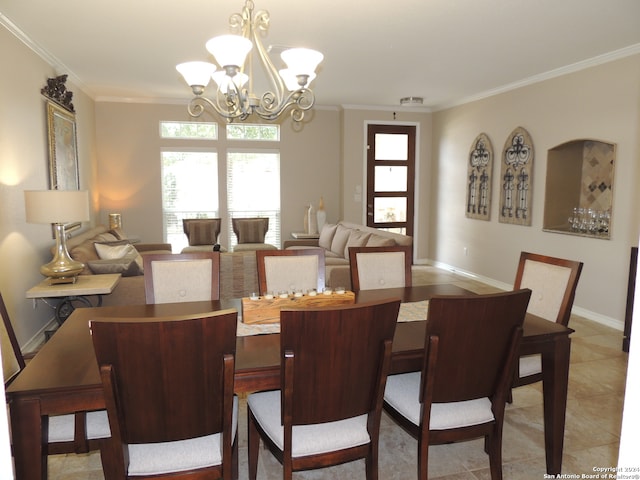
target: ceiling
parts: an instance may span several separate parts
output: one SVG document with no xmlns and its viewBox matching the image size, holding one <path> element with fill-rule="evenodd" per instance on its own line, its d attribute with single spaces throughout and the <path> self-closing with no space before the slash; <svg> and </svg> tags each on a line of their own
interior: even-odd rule
<svg viewBox="0 0 640 480">
<path fill-rule="evenodd" d="M 255 0 L 256 10 L 267 9 L 271 15 L 271 25 L 264 46 L 304 46 L 322 51 L 325 58 L 312 85 L 318 106 L 355 105 L 383 107 L 397 107 L 402 96 L 423 96 L 425 107 L 436 109 L 640 51 L 640 0 L 338 0 Z M 111 0 L 107 1 L 67 0 L 0 0 L 0 21 L 24 41 L 93 98 L 97 100 L 188 101 L 191 92 L 174 68 L 178 62 L 210 59 L 204 43 L 213 36 L 229 32 L 227 24 L 229 14 L 241 11 L 243 0 Z"/>
</svg>

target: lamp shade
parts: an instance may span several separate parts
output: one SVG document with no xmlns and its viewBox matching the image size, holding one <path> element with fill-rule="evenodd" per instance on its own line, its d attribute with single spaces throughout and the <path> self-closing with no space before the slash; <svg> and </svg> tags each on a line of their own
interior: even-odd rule
<svg viewBox="0 0 640 480">
<path fill-rule="evenodd" d="M 304 48 L 294 48 L 283 51 L 280 55 L 293 75 L 310 75 L 314 73 L 317 66 L 324 58 L 323 54 L 315 50 Z"/>
<path fill-rule="evenodd" d="M 25 203 L 26 221 L 29 223 L 63 223 L 90 221 L 89 202 L 88 191 L 46 190 L 40 190 L 38 191 L 25 191 Z"/>
<path fill-rule="evenodd" d="M 179 64 L 176 66 L 176 70 L 182 75 L 189 86 L 199 86 L 206 87 L 211 79 L 211 76 L 216 69 L 216 67 L 213 63 L 198 61 L 192 61 Z"/>
<path fill-rule="evenodd" d="M 229 34 L 215 37 L 209 40 L 206 44 L 206 48 L 215 58 L 219 65 L 223 68 L 229 66 L 242 67 L 245 61 L 246 56 L 252 48 L 252 42 L 248 39 L 242 36 Z"/>
</svg>

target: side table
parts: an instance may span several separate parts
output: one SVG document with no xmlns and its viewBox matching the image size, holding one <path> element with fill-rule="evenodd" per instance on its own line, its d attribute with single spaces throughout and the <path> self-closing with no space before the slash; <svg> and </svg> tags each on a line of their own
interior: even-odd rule
<svg viewBox="0 0 640 480">
<path fill-rule="evenodd" d="M 319 233 L 314 233 L 316 234 L 311 233 L 299 232 L 292 232 L 291 235 L 294 239 L 319 239 L 320 236 Z"/>
<path fill-rule="evenodd" d="M 63 298 L 55 307 L 55 316 L 57 321 L 61 325 L 75 309 L 74 302 L 79 302 L 88 307 L 100 306 L 102 302 L 102 295 L 112 293 L 112 292 L 120 280 L 122 274 L 101 274 L 97 275 L 78 275 L 76 283 L 70 284 L 63 284 L 49 285 L 47 278 L 30 289 L 26 292 L 26 298 L 38 299 L 55 298 Z M 97 296 L 97 305 L 93 305 L 87 296 Z"/>
</svg>

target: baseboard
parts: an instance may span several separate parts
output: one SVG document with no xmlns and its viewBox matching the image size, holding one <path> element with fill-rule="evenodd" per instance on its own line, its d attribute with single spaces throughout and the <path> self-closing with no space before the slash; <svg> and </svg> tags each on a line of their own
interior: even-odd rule
<svg viewBox="0 0 640 480">
<path fill-rule="evenodd" d="M 498 281 L 494 279 L 482 276 L 447 264 L 426 259 L 415 261 L 415 265 L 428 265 L 443 269 L 460 275 L 465 276 L 503 290 L 510 290 L 514 285 Z M 620 331 L 624 331 L 624 321 L 594 312 L 584 308 L 574 305 L 571 313 L 576 315 L 595 322 Z"/>
<path fill-rule="evenodd" d="M 27 358 L 35 353 L 45 343 L 46 339 L 46 332 L 53 331 L 59 327 L 57 320 L 53 316 L 46 325 L 41 328 L 21 349 L 23 353 L 23 355 Z"/>
</svg>

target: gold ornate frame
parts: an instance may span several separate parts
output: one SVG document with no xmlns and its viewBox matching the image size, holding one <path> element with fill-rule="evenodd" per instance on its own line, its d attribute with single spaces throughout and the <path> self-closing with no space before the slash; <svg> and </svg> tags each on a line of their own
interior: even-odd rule
<svg viewBox="0 0 640 480">
<path fill-rule="evenodd" d="M 63 108 L 52 101 L 47 101 L 47 115 L 49 154 L 50 188 L 62 190 L 79 190 L 79 177 L 77 147 L 75 114 Z"/>
</svg>

